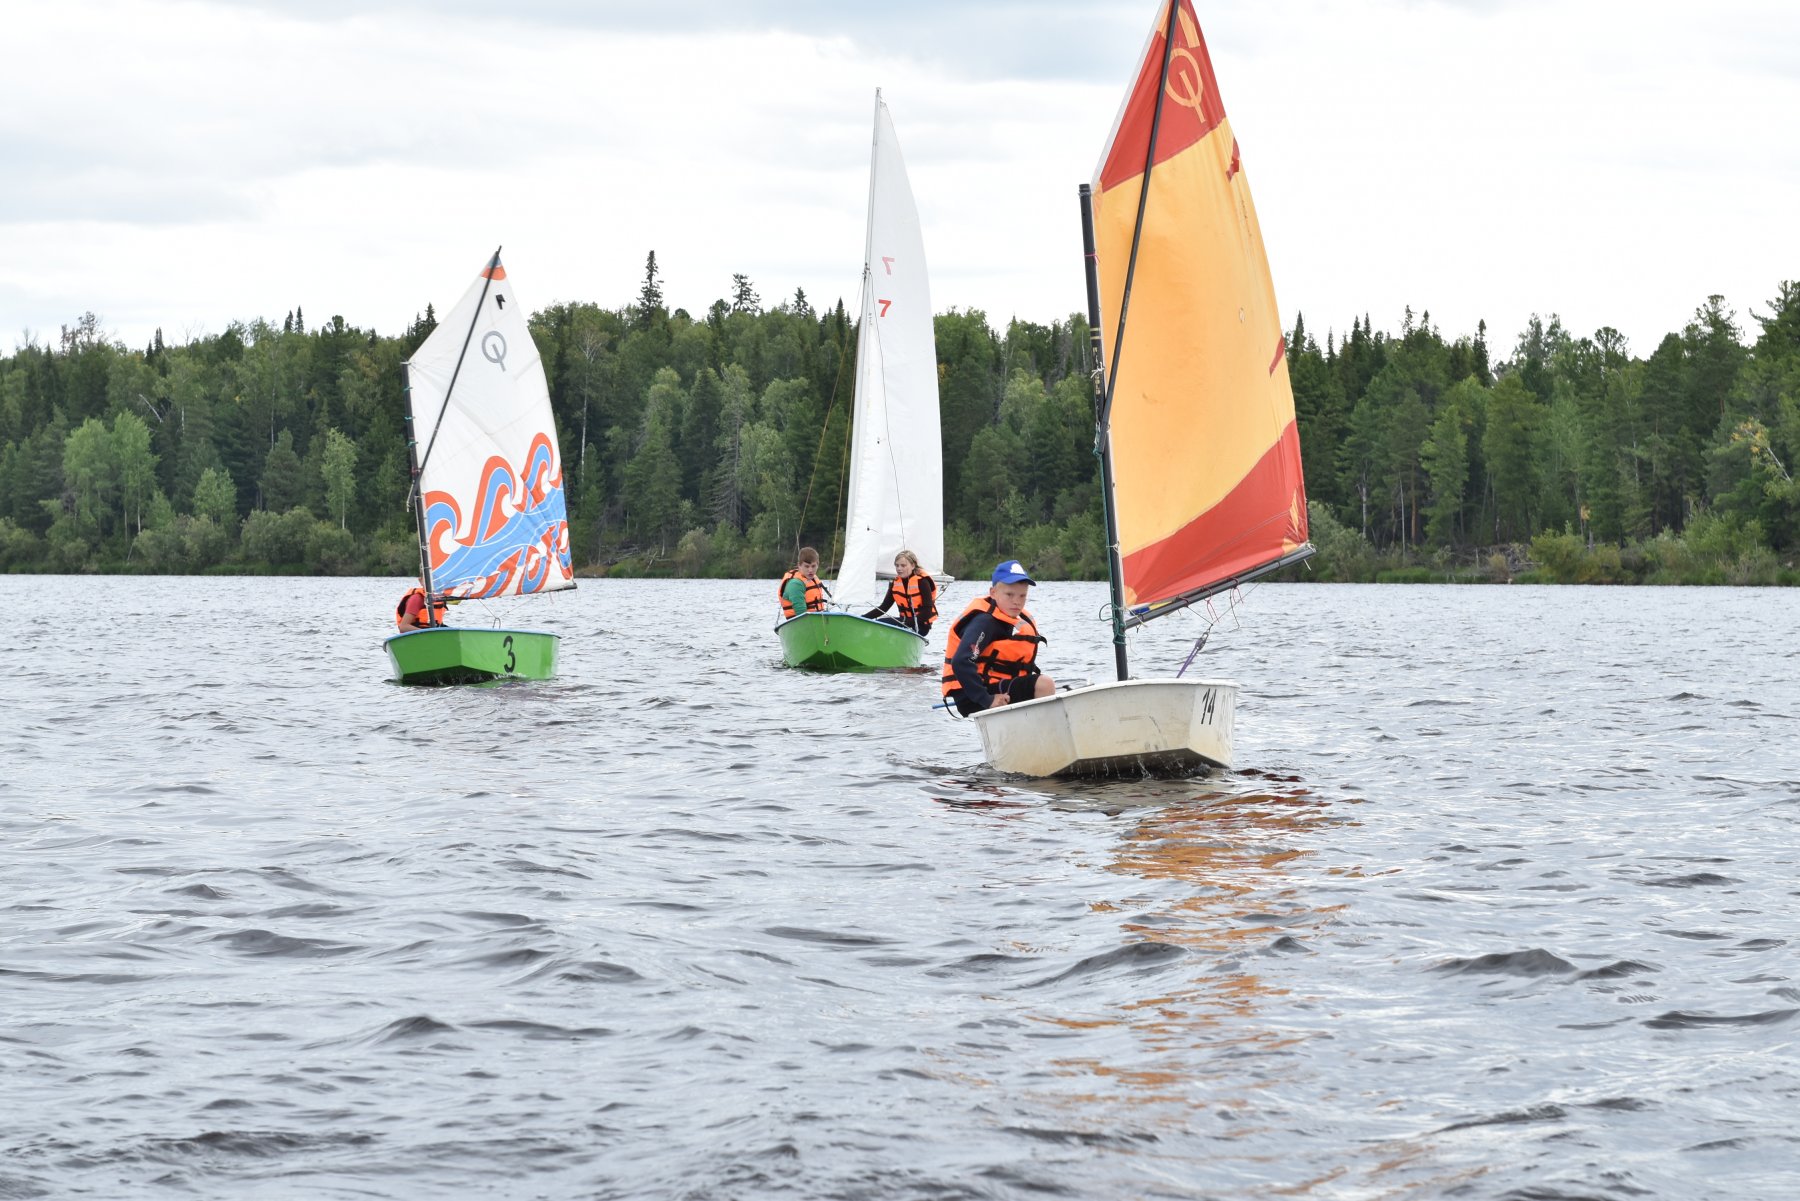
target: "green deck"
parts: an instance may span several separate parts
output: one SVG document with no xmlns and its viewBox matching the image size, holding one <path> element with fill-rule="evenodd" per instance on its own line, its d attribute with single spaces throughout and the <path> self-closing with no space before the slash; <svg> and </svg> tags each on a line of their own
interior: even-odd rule
<svg viewBox="0 0 1800 1201">
<path fill-rule="evenodd" d="M 777 628 L 785 662 L 790 666 L 819 671 L 844 671 L 919 667 L 926 648 L 927 640 L 910 631 L 889 623 L 841 613 L 808 613 L 783 621 Z"/>
<path fill-rule="evenodd" d="M 450 627 L 402 632 L 387 639 L 385 643 L 396 681 L 408 684 L 456 684 L 477 683 L 507 678 L 548 679 L 554 675 L 559 636 L 539 631 Z"/>
</svg>

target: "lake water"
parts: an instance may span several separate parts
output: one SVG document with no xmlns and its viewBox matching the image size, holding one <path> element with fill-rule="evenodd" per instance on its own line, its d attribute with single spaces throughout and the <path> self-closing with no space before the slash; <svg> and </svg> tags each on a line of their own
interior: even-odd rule
<svg viewBox="0 0 1800 1201">
<path fill-rule="evenodd" d="M 0 679 L 0 1198 L 855 1198 L 1770 1199 L 1800 1197 L 1800 632 L 1794 591 L 1263 585 L 1220 624 L 1192 671 L 1241 681 L 1235 772 L 1176 782 L 1044 783 L 986 771 L 974 728 L 936 709 L 935 674 L 813 676 L 780 667 L 772 581 L 601 581 L 500 614 L 565 636 L 554 682 L 424 690 L 391 685 L 382 648 L 401 580 L 0 578 L 8 669 Z M 1062 680 L 1109 677 L 1102 585 L 1049 583 L 1033 593 L 1049 671 Z M 1203 623 L 1183 614 L 1142 630 L 1134 649 L 1141 675 L 1172 674 Z M 953 585 L 952 613 L 983 588 Z"/>
</svg>

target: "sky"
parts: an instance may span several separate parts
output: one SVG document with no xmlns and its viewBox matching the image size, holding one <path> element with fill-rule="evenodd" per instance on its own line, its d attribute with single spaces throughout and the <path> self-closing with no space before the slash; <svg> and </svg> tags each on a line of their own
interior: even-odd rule
<svg viewBox="0 0 1800 1201">
<path fill-rule="evenodd" d="M 1090 178 L 1159 8 L 1157 0 L 693 0 L 680 4 L 615 0 L 0 0 L 8 63 L 0 78 L 0 350 L 51 342 L 91 310 L 108 336 L 142 348 L 158 328 L 175 345 L 301 308 L 310 327 L 339 314 L 351 325 L 395 336 L 430 304 L 447 309 L 497 245 L 522 303 L 631 304 L 654 250 L 667 305 L 700 314 L 744 273 L 768 306 L 804 293 L 816 308 L 859 296 L 875 88 L 888 102 L 922 220 L 934 306 L 1049 324 L 1084 308 L 1076 186 Z M 1719 293 L 1750 340 L 1782 281 L 1800 279 L 1800 12 L 1793 0 L 1194 0 L 1258 209 L 1284 324 L 1342 334 L 1359 315 L 1397 332 L 1408 305 L 1451 339 L 1485 326 L 1496 357 L 1509 353 L 1531 315 L 1556 316 L 1577 336 L 1611 325 L 1641 357 Z"/>
</svg>

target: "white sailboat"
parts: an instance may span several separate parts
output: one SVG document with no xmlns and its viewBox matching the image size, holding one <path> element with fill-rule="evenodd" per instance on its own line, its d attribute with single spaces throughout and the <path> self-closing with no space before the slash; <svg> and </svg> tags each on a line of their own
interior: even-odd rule
<svg viewBox="0 0 1800 1201">
<path fill-rule="evenodd" d="M 883 600 L 896 553 L 910 549 L 926 573 L 943 580 L 943 495 L 937 364 L 927 268 L 919 217 L 888 108 L 877 89 L 858 343 L 844 553 L 831 595 L 842 612 L 798 614 L 777 626 L 787 664 L 823 670 L 919 666 L 927 641 L 909 629 L 859 616 Z"/>
<path fill-rule="evenodd" d="M 402 367 L 414 484 L 408 500 L 416 515 L 423 589 L 431 599 L 453 601 L 536 595 L 574 587 L 558 439 L 540 357 L 497 251 L 463 296 Z M 405 683 L 469 683 L 507 677 L 542 679 L 554 674 L 559 636 L 545 631 L 450 625 L 400 632 L 384 642 L 396 679 Z"/>
<path fill-rule="evenodd" d="M 1220 679 L 1131 679 L 1125 631 L 1310 556 L 1304 487 L 1285 343 L 1263 244 L 1239 152 L 1190 0 L 1165 0 L 1091 185 L 1080 188 L 1096 381 L 1097 420 L 1109 548 L 1110 610 L 1118 680 L 974 714 L 989 763 L 1003 770 L 1033 775 L 1183 772 L 1231 764 L 1238 683 Z"/>
</svg>

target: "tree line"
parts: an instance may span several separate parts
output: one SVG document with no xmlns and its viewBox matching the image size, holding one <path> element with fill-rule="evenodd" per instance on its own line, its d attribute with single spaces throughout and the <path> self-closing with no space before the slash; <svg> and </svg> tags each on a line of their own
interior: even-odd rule
<svg viewBox="0 0 1800 1201">
<path fill-rule="evenodd" d="M 1287 342 L 1318 558 L 1293 578 L 1800 583 L 1793 564 L 1800 527 L 1800 284 L 1784 281 L 1750 337 L 1717 295 L 1642 359 L 1609 327 L 1583 338 L 1535 316 L 1505 355 L 1491 353 L 1485 326 L 1451 340 L 1409 309 L 1395 334 L 1362 317 L 1320 341 L 1298 315 Z M 29 340 L 0 362 L 0 571 L 412 574 L 418 566 L 399 366 L 436 325 L 430 305 L 397 337 L 353 327 L 337 316 L 310 327 L 301 309 L 174 345 L 123 346 L 88 313 L 48 345 Z M 816 310 L 802 291 L 767 308 L 744 275 L 699 316 L 666 305 L 653 252 L 634 301 L 614 310 L 583 302 L 553 304 L 530 317 L 557 419 L 575 562 L 580 573 L 774 576 L 804 543 L 833 560 L 841 545 L 857 326 L 842 302 Z M 1079 314 L 1045 325 L 1015 319 L 996 331 L 983 312 L 951 310 L 935 317 L 945 484 L 946 570 L 968 576 L 1001 555 L 1018 556 L 1047 578 L 1103 578 L 1105 566 L 1086 320 Z"/>
</svg>

